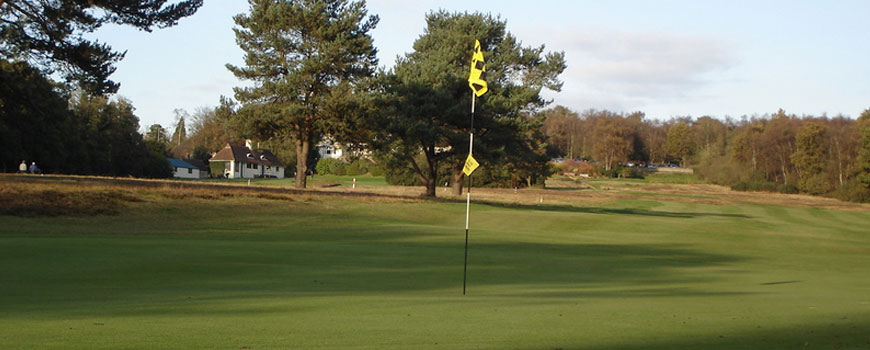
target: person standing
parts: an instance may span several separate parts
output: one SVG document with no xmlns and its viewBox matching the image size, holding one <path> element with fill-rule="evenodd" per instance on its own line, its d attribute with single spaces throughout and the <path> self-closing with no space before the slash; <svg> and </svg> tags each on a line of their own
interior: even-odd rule
<svg viewBox="0 0 870 350">
<path fill-rule="evenodd" d="M 26 173 L 28 169 L 25 160 L 22 160 L 22 161 L 19 166 L 19 173 Z"/>
</svg>

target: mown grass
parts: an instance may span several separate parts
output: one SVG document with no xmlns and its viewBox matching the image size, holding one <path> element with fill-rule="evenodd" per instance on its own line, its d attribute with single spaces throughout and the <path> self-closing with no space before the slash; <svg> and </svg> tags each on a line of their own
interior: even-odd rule
<svg viewBox="0 0 870 350">
<path fill-rule="evenodd" d="M 622 199 L 595 206 L 571 205 L 550 206 L 475 204 L 472 208 L 468 295 L 461 296 L 465 204 L 459 203 L 292 193 L 219 190 L 198 194 L 171 187 L 109 188 L 132 196 L 115 215 L 0 216 L 0 336 L 4 348 L 19 349 L 704 349 L 870 349 L 870 261 L 869 212 L 762 204 L 712 205 L 656 199 Z M 58 184 L 58 191 L 73 191 Z"/>
</svg>

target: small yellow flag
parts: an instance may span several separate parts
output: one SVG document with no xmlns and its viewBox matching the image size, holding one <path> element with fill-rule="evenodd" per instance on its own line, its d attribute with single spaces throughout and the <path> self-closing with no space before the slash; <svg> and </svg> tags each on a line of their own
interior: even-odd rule
<svg viewBox="0 0 870 350">
<path fill-rule="evenodd" d="M 479 167 L 479 163 L 473 158 L 471 154 L 469 154 L 465 162 L 463 169 L 464 175 L 469 176 Z"/>
<path fill-rule="evenodd" d="M 469 84 L 475 95 L 479 97 L 488 91 L 488 85 L 485 79 L 485 63 L 479 40 L 475 40 L 474 50 L 472 60 L 470 74 L 468 80 Z"/>
</svg>

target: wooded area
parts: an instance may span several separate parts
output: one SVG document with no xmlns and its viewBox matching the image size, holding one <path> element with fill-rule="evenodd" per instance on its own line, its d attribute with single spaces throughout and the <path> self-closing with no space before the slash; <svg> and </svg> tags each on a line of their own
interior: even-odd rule
<svg viewBox="0 0 870 350">
<path fill-rule="evenodd" d="M 665 120 L 647 119 L 642 112 L 628 114 L 591 110 L 580 113 L 559 106 L 542 112 L 545 117 L 544 132 L 549 138 L 549 146 L 552 153 L 561 157 L 590 159 L 609 170 L 618 163 L 649 164 L 657 165 L 674 163 L 693 167 L 696 174 L 713 183 L 731 186 L 736 189 L 832 195 L 845 200 L 870 201 L 870 109 L 864 111 L 857 120 L 842 116 L 797 116 L 781 110 L 769 115 L 719 119 L 706 116 L 698 118 L 687 117 Z"/>
</svg>

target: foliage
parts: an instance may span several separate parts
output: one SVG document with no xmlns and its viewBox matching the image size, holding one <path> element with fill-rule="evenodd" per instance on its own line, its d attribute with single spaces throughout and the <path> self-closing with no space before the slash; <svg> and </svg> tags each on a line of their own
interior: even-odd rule
<svg viewBox="0 0 870 350">
<path fill-rule="evenodd" d="M 227 68 L 240 79 L 253 81 L 255 86 L 235 88 L 235 97 L 243 104 L 236 117 L 247 135 L 264 139 L 293 137 L 296 144 L 296 180 L 296 187 L 305 188 L 308 165 L 306 161 L 319 134 L 330 132 L 340 134 L 346 130 L 347 122 L 354 113 L 363 84 L 358 84 L 360 80 L 372 76 L 377 62 L 376 53 L 370 33 L 378 22 L 378 16 L 368 16 L 364 1 L 330 0 L 250 0 L 250 13 L 237 15 L 234 19 L 237 26 L 234 30 L 239 46 L 245 53 L 245 66 L 239 67 L 227 64 Z"/>
<path fill-rule="evenodd" d="M 561 105 L 542 111 L 539 115 L 545 119 L 541 130 L 549 139 L 547 145 L 554 157 L 564 157 L 572 159 L 583 154 L 583 138 L 586 133 L 581 133 L 582 123 L 577 113 Z"/>
<path fill-rule="evenodd" d="M 174 130 L 172 134 L 170 142 L 170 146 L 173 148 L 179 147 L 187 138 L 187 129 L 185 123 L 185 119 L 191 119 L 188 113 L 182 109 L 175 109 L 174 111 L 176 122 Z"/>
<path fill-rule="evenodd" d="M 858 135 L 859 139 L 859 146 L 857 160 L 857 176 L 858 180 L 865 188 L 870 189 L 870 109 L 866 109 L 860 116 L 858 125 L 859 131 Z"/>
<path fill-rule="evenodd" d="M 149 154 L 146 144 L 139 132 L 139 121 L 130 102 L 122 98 L 112 100 L 78 91 L 69 96 L 62 95 L 55 90 L 55 84 L 43 77 L 39 71 L 22 62 L 11 63 L 0 59 L 0 137 L 0 145 L 4 150 L 1 156 L 3 169 L 14 170 L 21 161 L 36 162 L 45 173 L 95 174 L 99 175 L 161 177 L 170 176 L 164 170 L 169 166 L 159 149 L 156 154 Z"/>
<path fill-rule="evenodd" d="M 864 203 L 870 203 L 870 189 L 857 178 L 853 178 L 835 191 L 834 193 L 834 197 L 844 201 Z"/>
<path fill-rule="evenodd" d="M 696 166 L 693 172 L 700 177 L 711 183 L 722 185 L 730 185 L 741 181 L 741 177 L 745 173 L 738 170 L 742 167 L 737 164 L 736 160 L 726 154 L 721 154 L 706 146 L 700 150 L 696 157 Z"/>
<path fill-rule="evenodd" d="M 78 87 L 92 94 L 100 95 L 117 92 L 119 84 L 107 79 L 115 70 L 115 64 L 123 58 L 125 53 L 114 52 L 109 45 L 86 39 L 84 34 L 96 32 L 102 25 L 107 23 L 132 26 L 140 30 L 151 31 L 153 27 L 163 28 L 175 25 L 180 19 L 195 13 L 202 4 L 202 0 L 188 0 L 166 4 L 168 0 L 76 0 L 54 1 L 30 0 L 2 0 L 0 4 L 0 58 L 24 60 L 35 66 L 43 68 L 45 72 L 60 71 L 68 81 L 77 83 Z"/>
<path fill-rule="evenodd" d="M 370 169 L 374 164 L 370 161 L 364 158 L 360 158 L 348 164 L 346 171 L 346 175 L 363 175 L 369 173 Z"/>
<path fill-rule="evenodd" d="M 687 124 L 681 121 L 670 127 L 668 131 L 665 147 L 667 154 L 679 160 L 681 167 L 685 167 L 688 159 L 693 152 L 695 147 L 690 130 Z"/>
<path fill-rule="evenodd" d="M 615 165 L 622 161 L 656 164 L 666 161 L 692 162 L 696 174 L 707 181 L 740 189 L 756 189 L 788 193 L 800 192 L 818 195 L 833 195 L 844 199 L 842 188 L 855 178 L 870 189 L 870 108 L 857 120 L 841 115 L 831 117 L 797 116 L 780 109 L 776 113 L 737 120 L 729 118 L 717 119 L 705 116 L 699 118 L 681 117 L 668 120 L 644 120 L 643 113 L 620 114 L 607 111 L 588 110 L 579 115 L 561 106 L 539 113 L 545 120 L 541 128 L 542 132 L 549 137 L 547 146 L 552 155 L 565 155 L 566 144 L 572 144 L 571 153 L 590 158 L 591 164 L 600 165 L 603 176 L 621 176 Z"/>
<path fill-rule="evenodd" d="M 65 98 L 56 92 L 54 84 L 42 76 L 39 71 L 22 62 L 10 62 L 0 59 L 0 149 L 1 171 L 14 171 L 22 160 L 35 161 L 44 172 L 75 172 L 78 166 L 76 159 L 80 157 L 82 152 L 87 152 L 82 135 L 85 131 L 80 120 L 76 119 L 67 109 Z"/>
<path fill-rule="evenodd" d="M 539 92 L 544 88 L 559 90 L 562 84 L 556 78 L 565 68 L 563 53 L 544 53 L 544 47 L 522 47 L 515 37 L 506 30 L 506 21 L 487 15 L 438 11 L 427 14 L 425 33 L 414 42 L 414 51 L 400 58 L 392 71 L 381 74 L 380 85 L 384 96 L 381 111 L 371 123 L 377 125 L 376 148 L 396 153 L 403 167 L 412 169 L 426 189 L 425 196 L 435 196 L 442 165 L 447 165 L 455 194 L 461 191 L 463 163 L 469 152 L 471 93 L 467 81 L 474 39 L 480 40 L 485 60 L 489 91 L 476 102 L 473 130 L 475 135 L 474 156 L 483 167 L 498 167 L 501 161 L 512 162 L 515 169 L 526 173 L 547 168 L 541 139 L 536 136 L 543 121 L 531 113 L 546 105 Z"/>
<path fill-rule="evenodd" d="M 633 148 L 633 138 L 630 130 L 624 118 L 615 114 L 606 114 L 597 118 L 593 131 L 595 141 L 592 147 L 593 157 L 603 163 L 604 171 L 609 172 L 615 169 L 617 162 L 622 162 L 626 161 Z"/>
<path fill-rule="evenodd" d="M 792 163 L 799 169 L 800 179 L 800 188 L 805 191 L 812 194 L 821 194 L 826 193 L 831 189 L 823 173 L 828 157 L 828 145 L 826 141 L 826 134 L 827 128 L 822 124 L 818 122 L 809 122 L 801 126 L 797 133 L 795 140 L 796 146 L 796 150 L 791 156 Z"/>
<path fill-rule="evenodd" d="M 152 124 L 148 129 L 145 135 L 144 134 L 144 138 L 153 148 L 153 150 L 163 153 L 167 152 L 170 146 L 170 142 L 167 130 L 159 124 Z"/>
<path fill-rule="evenodd" d="M 166 155 L 163 153 L 156 152 L 150 149 L 149 148 L 147 154 L 143 157 L 142 164 L 142 171 L 141 176 L 147 178 L 169 178 L 173 176 L 173 168 L 167 159 Z"/>
<path fill-rule="evenodd" d="M 624 178 L 641 179 L 645 178 L 645 175 L 643 171 L 635 167 L 621 167 L 623 168 L 619 169 L 619 173 L 620 177 Z"/>
<path fill-rule="evenodd" d="M 225 161 L 216 161 L 218 162 L 213 161 L 208 163 L 211 176 L 214 177 L 223 177 L 226 171 L 227 162 Z"/>
<path fill-rule="evenodd" d="M 348 165 L 340 160 L 332 158 L 323 158 L 317 161 L 315 169 L 316 173 L 320 175 L 346 175 Z"/>
<path fill-rule="evenodd" d="M 87 95 L 83 93 L 76 93 L 71 100 L 70 107 L 77 119 L 82 121 L 85 132 L 82 138 L 87 149 L 94 150 L 78 160 L 81 164 L 80 171 L 85 173 L 116 176 L 123 176 L 127 175 L 151 177 L 164 177 L 168 175 L 157 164 L 161 159 L 165 163 L 165 149 L 162 143 L 157 143 L 161 146 L 149 150 L 145 141 L 138 131 L 140 122 L 133 112 L 134 108 L 129 101 L 121 98 L 111 101 L 103 97 Z"/>
</svg>

